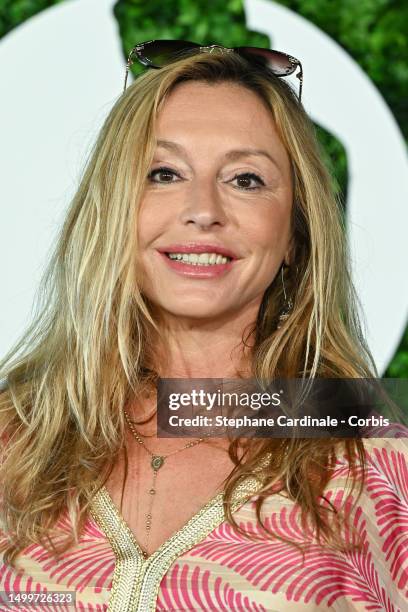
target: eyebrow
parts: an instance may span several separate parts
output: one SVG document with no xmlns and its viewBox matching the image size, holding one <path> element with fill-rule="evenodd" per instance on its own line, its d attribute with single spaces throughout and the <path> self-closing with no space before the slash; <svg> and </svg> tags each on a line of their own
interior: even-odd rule
<svg viewBox="0 0 408 612">
<path fill-rule="evenodd" d="M 230 161 L 234 161 L 242 157 L 247 156 L 260 156 L 265 157 L 271 161 L 278 169 L 280 169 L 278 164 L 271 154 L 267 151 L 262 149 L 246 148 L 240 149 L 234 149 L 229 151 L 225 154 L 225 158 Z M 185 154 L 186 152 L 184 148 L 181 144 L 172 141 L 164 140 L 157 140 L 157 147 L 161 147 L 180 154 Z"/>
</svg>

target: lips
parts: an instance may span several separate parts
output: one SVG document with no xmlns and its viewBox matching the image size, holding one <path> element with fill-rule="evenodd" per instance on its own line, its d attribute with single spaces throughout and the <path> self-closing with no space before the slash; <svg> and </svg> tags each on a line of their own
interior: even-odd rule
<svg viewBox="0 0 408 612">
<path fill-rule="evenodd" d="M 191 243 L 173 244 L 161 247 L 157 249 L 161 254 L 174 253 L 216 253 L 232 259 L 239 259 L 238 255 L 230 249 L 222 245 L 211 243 L 205 243 L 189 242 Z"/>
<path fill-rule="evenodd" d="M 235 267 L 237 260 L 231 259 L 227 260 L 226 263 L 220 263 L 213 265 L 206 265 L 197 263 L 193 265 L 178 259 L 172 259 L 168 256 L 168 252 L 157 252 L 158 257 L 161 258 L 167 267 L 174 272 L 186 278 L 194 279 L 215 279 L 222 276 Z"/>
</svg>

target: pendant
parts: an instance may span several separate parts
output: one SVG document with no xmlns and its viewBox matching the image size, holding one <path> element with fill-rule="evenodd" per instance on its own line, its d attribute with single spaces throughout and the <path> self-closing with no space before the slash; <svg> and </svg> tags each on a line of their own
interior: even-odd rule
<svg viewBox="0 0 408 612">
<path fill-rule="evenodd" d="M 153 456 L 151 462 L 151 466 L 154 471 L 158 471 L 162 466 L 164 462 L 164 457 L 160 456 Z"/>
</svg>

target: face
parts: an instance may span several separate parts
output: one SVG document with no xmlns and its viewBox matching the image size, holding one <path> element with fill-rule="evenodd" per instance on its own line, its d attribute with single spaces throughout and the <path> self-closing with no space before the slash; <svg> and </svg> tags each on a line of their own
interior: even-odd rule
<svg viewBox="0 0 408 612">
<path fill-rule="evenodd" d="M 236 84 L 226 83 L 211 85 L 199 81 L 178 85 L 167 99 L 158 117 L 156 138 L 157 146 L 139 211 L 138 234 L 142 275 L 142 291 L 162 313 L 179 318 L 209 320 L 220 319 L 248 312 L 255 317 L 265 291 L 276 275 L 284 259 L 289 263 L 292 196 L 291 170 L 288 155 L 279 137 L 271 114 L 256 94 Z"/>
</svg>

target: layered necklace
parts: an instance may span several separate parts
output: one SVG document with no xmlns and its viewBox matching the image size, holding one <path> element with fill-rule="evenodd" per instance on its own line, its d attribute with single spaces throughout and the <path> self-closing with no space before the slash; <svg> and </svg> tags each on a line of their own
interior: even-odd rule
<svg viewBox="0 0 408 612">
<path fill-rule="evenodd" d="M 203 438 L 191 441 L 181 448 L 164 455 L 158 455 L 153 453 L 146 445 L 140 434 L 137 431 L 129 415 L 125 409 L 124 411 L 125 419 L 131 432 L 136 440 L 145 450 L 151 456 L 150 466 L 153 472 L 151 485 L 148 491 L 150 498 L 147 512 L 145 516 L 145 540 L 142 552 L 145 559 L 149 556 L 149 538 L 151 530 L 153 513 L 153 505 L 157 490 L 156 487 L 156 482 L 159 470 L 164 464 L 166 459 L 170 456 L 199 444 L 205 439 Z"/>
</svg>

